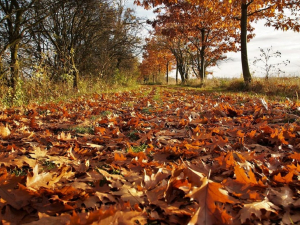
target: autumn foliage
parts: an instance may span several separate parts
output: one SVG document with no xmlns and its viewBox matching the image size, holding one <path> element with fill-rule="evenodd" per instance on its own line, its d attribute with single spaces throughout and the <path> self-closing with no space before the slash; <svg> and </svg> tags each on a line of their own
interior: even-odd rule
<svg viewBox="0 0 300 225">
<path fill-rule="evenodd" d="M 24 109 L 19 108 L 7 109 L 0 113 L 0 206 L 1 210 L 0 219 L 2 224 L 201 224 L 258 224 L 268 222 L 276 224 L 296 224 L 300 222 L 299 210 L 300 204 L 299 196 L 300 150 L 300 104 L 290 101 L 274 102 L 259 98 L 253 98 L 215 94 L 206 94 L 191 90 L 164 88 L 144 88 L 138 91 L 111 94 L 95 95 L 90 99 L 81 98 L 58 104 L 32 105 Z"/>
<path fill-rule="evenodd" d="M 167 40 L 161 37 L 154 37 L 147 39 L 147 43 L 144 47 L 143 60 L 140 66 L 141 77 L 145 82 L 153 81 L 151 82 L 155 83 L 164 78 L 167 73 L 167 77 L 168 76 L 168 72 L 172 69 L 173 62 L 175 61 L 173 56 L 167 46 L 166 42 Z"/>
<path fill-rule="evenodd" d="M 222 1 L 200 0 L 134 0 L 136 4 L 142 6 L 147 9 L 157 7 L 156 11 L 160 12 L 161 7 L 164 15 L 158 18 L 155 22 L 161 23 L 165 26 L 166 20 L 172 20 L 178 27 L 188 24 L 192 27 L 180 31 L 189 38 L 201 40 L 193 47 L 197 48 L 201 56 L 201 60 L 200 77 L 204 78 L 205 63 L 212 58 L 217 60 L 222 58 L 222 53 L 236 50 L 233 39 L 239 42 L 239 46 L 241 51 L 241 60 L 244 80 L 248 87 L 252 79 L 249 68 L 247 42 L 253 37 L 253 23 L 263 19 L 265 20 L 265 25 L 274 27 L 276 29 L 300 31 L 299 12 L 300 2 L 293 0 L 228 0 Z M 194 41 L 190 40 L 194 45 Z"/>
</svg>

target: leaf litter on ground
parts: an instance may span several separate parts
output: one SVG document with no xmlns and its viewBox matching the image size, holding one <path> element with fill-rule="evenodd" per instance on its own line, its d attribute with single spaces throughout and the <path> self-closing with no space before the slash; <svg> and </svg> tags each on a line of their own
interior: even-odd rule
<svg viewBox="0 0 300 225">
<path fill-rule="evenodd" d="M 173 224 L 264 224 L 268 222 L 275 224 L 299 224 L 300 196 L 300 122 L 298 114 L 299 103 L 290 101 L 276 102 L 258 98 L 211 93 L 202 93 L 196 90 L 187 90 L 182 88 L 154 87 L 145 87 L 138 91 L 110 94 L 95 95 L 89 99 L 81 98 L 55 104 L 31 105 L 24 108 L 11 108 L 0 111 L 0 219 L 2 224 Z"/>
</svg>

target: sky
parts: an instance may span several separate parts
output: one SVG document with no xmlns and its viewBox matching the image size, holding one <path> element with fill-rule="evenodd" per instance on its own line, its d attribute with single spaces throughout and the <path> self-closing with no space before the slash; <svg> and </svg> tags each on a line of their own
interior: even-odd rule
<svg viewBox="0 0 300 225">
<path fill-rule="evenodd" d="M 263 65 L 260 63 L 256 65 L 253 64 L 255 57 L 260 58 L 260 52 L 259 47 L 265 50 L 268 48 L 272 47 L 274 53 L 277 51 L 281 52 L 281 57 L 277 58 L 273 57 L 269 59 L 270 64 L 276 64 L 288 60 L 291 62 L 286 66 L 282 65 L 275 67 L 278 67 L 286 73 L 281 73 L 280 76 L 300 76 L 300 33 L 289 31 L 276 30 L 273 28 L 264 26 L 264 21 L 260 21 L 253 25 L 255 28 L 255 36 L 248 44 L 248 59 L 251 73 L 255 76 L 265 76 L 265 71 L 259 67 Z M 220 63 L 218 67 L 212 67 L 208 68 L 208 71 L 212 71 L 214 77 L 229 78 L 237 78 L 242 76 L 242 69 L 240 56 L 241 52 L 234 53 L 232 52 L 227 54 L 228 60 Z M 141 7 L 133 5 L 133 0 L 127 0 L 127 6 L 131 8 L 135 9 L 137 17 L 140 17 L 144 19 L 152 19 L 156 17 L 150 8 L 150 10 L 146 10 Z M 144 36 L 147 35 L 146 30 L 140 32 L 142 32 Z M 277 73 L 273 72 L 273 76 L 277 76 Z"/>
</svg>

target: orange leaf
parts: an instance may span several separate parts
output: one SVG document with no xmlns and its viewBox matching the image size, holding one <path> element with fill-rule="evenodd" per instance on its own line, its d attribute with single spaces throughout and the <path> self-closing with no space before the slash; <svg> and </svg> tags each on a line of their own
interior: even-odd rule
<svg viewBox="0 0 300 225">
<path fill-rule="evenodd" d="M 11 132 L 10 131 L 8 127 L 6 126 L 1 125 L 0 128 L 0 136 L 3 138 L 5 138 L 9 136 Z"/>
<path fill-rule="evenodd" d="M 265 133 L 270 134 L 272 134 L 274 131 L 272 128 L 266 125 L 265 126 L 261 126 L 260 129 L 261 130 Z"/>
<path fill-rule="evenodd" d="M 190 190 L 191 186 L 191 185 L 188 181 L 187 179 L 182 179 L 180 180 L 175 180 L 172 182 L 172 186 L 181 190 L 185 191 Z"/>
<path fill-rule="evenodd" d="M 219 224 L 219 221 L 223 218 L 215 218 L 216 214 L 221 215 L 225 213 L 228 220 L 231 220 L 231 216 L 225 211 L 220 212 L 220 208 L 218 209 L 215 202 L 228 203 L 234 203 L 234 201 L 230 199 L 226 191 L 221 189 L 222 185 L 214 182 L 210 180 L 206 177 L 202 178 L 203 183 L 200 188 L 197 188 L 186 196 L 196 200 L 199 204 L 199 208 L 192 218 L 189 224 Z"/>
<path fill-rule="evenodd" d="M 255 135 L 256 134 L 256 130 L 253 130 L 249 133 L 247 133 L 247 137 L 248 136 L 252 139 Z"/>
<path fill-rule="evenodd" d="M 114 153 L 114 160 L 117 161 L 124 161 L 128 159 L 122 154 L 120 153 Z"/>
<path fill-rule="evenodd" d="M 252 185 L 252 186 L 256 185 L 264 187 L 264 185 L 261 180 L 257 181 L 255 176 L 251 168 L 248 172 L 248 177 L 244 169 L 242 168 L 238 165 L 236 165 L 234 169 L 235 175 L 236 175 L 236 179 L 235 181 L 243 185 L 243 189 L 247 188 L 247 187 Z"/>
<path fill-rule="evenodd" d="M 287 165 L 287 167 L 289 170 L 290 171 L 298 171 L 296 172 L 300 173 L 300 166 L 297 162 L 297 166 L 293 165 L 295 164 Z"/>
<path fill-rule="evenodd" d="M 243 131 L 239 130 L 238 130 L 236 134 L 238 138 L 239 137 L 243 138 L 245 135 L 246 134 L 241 132 Z"/>
<path fill-rule="evenodd" d="M 104 135 L 106 131 L 106 129 L 102 127 L 95 127 L 94 129 L 95 133 L 101 133 L 99 134 Z"/>
<path fill-rule="evenodd" d="M 299 163 L 300 161 L 300 153 L 296 153 L 296 152 L 293 154 L 289 155 L 289 157 L 298 161 Z"/>
<path fill-rule="evenodd" d="M 280 172 L 279 174 L 278 172 L 278 175 L 276 175 L 273 177 L 274 181 L 276 181 L 282 183 L 288 183 L 292 182 L 293 175 L 294 175 L 293 171 L 290 171 L 286 176 L 282 177 Z"/>
</svg>

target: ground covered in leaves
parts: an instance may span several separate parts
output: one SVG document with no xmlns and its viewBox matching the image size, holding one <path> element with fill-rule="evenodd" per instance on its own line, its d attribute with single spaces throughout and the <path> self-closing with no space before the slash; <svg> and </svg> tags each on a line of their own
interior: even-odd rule
<svg viewBox="0 0 300 225">
<path fill-rule="evenodd" d="M 255 224 L 300 224 L 300 104 L 287 100 L 283 102 L 273 102 L 260 98 L 241 96 L 202 93 L 198 91 L 157 87 L 145 88 L 138 91 L 111 94 L 95 95 L 91 98 L 82 98 L 59 104 L 32 105 L 25 108 L 6 109 L 0 113 L 0 219 L 3 224 L 122 224 Z"/>
</svg>

